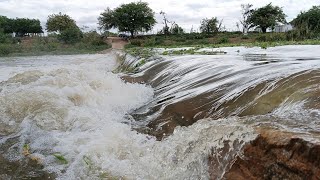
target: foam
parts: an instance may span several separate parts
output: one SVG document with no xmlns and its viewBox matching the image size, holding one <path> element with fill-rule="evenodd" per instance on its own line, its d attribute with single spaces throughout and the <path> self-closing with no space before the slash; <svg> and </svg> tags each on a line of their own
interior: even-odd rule
<svg viewBox="0 0 320 180">
<path fill-rule="evenodd" d="M 11 70 L 1 83 L 0 102 L 1 124 L 0 132 L 4 137 L 15 135 L 19 137 L 18 150 L 12 150 L 5 154 L 6 158 L 11 159 L 24 158 L 19 152 L 25 144 L 29 144 L 31 155 L 38 158 L 40 163 L 44 165 L 46 171 L 56 173 L 59 179 L 89 179 L 112 178 L 139 179 L 169 179 L 200 178 L 205 179 L 209 176 L 208 171 L 207 158 L 213 148 L 222 148 L 225 140 L 246 142 L 254 137 L 252 129 L 237 123 L 237 119 L 226 119 L 218 121 L 202 120 L 189 127 L 178 127 L 172 136 L 160 142 L 147 135 L 137 133 L 131 129 L 132 121 L 126 116 L 133 110 L 145 104 L 153 98 L 153 89 L 145 85 L 124 83 L 117 75 L 110 73 L 116 64 L 112 55 L 93 55 L 91 56 L 77 56 L 45 57 L 34 60 L 29 59 L 36 66 L 28 67 L 12 67 Z M 69 163 L 64 165 L 54 157 L 54 153 L 60 153 Z M 220 163 L 221 169 L 217 173 L 222 175 L 230 162 L 226 161 Z M 28 64 L 28 58 L 24 58 L 25 64 Z M 50 63 L 55 57 L 59 60 Z M 5 139 L 1 143 L 5 143 Z"/>
</svg>

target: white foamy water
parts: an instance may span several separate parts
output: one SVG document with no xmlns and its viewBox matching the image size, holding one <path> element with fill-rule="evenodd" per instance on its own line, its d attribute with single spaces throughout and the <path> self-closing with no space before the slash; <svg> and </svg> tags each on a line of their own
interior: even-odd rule
<svg viewBox="0 0 320 180">
<path fill-rule="evenodd" d="M 16 137 L 18 141 L 3 153 L 4 157 L 12 162 L 25 158 L 22 154 L 23 146 L 29 144 L 31 156 L 38 158 L 38 162 L 44 165 L 46 171 L 56 173 L 58 179 L 108 179 L 112 178 L 137 179 L 208 179 L 208 155 L 212 149 L 223 148 L 225 139 L 229 141 L 232 148 L 232 141 L 248 142 L 254 137 L 252 129 L 238 123 L 236 119 L 228 119 L 217 121 L 202 120 L 189 127 L 177 127 L 173 135 L 162 141 L 156 141 L 153 137 L 138 133 L 131 128 L 133 121 L 128 114 L 135 109 L 145 104 L 153 98 L 153 89 L 145 85 L 124 83 L 112 70 L 116 67 L 115 55 L 110 54 L 106 55 L 51 56 L 20 58 L 12 60 L 2 60 L 0 66 L 0 145 L 4 146 L 11 138 Z M 222 176 L 232 156 L 219 163 L 219 167 L 215 173 L 217 177 Z M 57 153 L 64 157 L 69 163 L 64 164 L 55 157 Z M 235 155 L 241 152 L 236 151 Z"/>
</svg>

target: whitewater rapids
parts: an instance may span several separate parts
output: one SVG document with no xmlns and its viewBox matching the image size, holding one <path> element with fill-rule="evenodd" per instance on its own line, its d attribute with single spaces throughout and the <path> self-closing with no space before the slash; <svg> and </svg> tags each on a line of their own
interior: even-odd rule
<svg viewBox="0 0 320 180">
<path fill-rule="evenodd" d="M 117 67 L 116 57 L 114 53 L 102 55 L 50 56 L 11 58 L 2 58 L 0 64 L 0 179 L 13 179 L 41 177 L 43 173 L 52 173 L 56 179 L 208 179 L 208 155 L 214 150 L 224 147 L 225 141 L 229 141 L 232 148 L 234 141 L 240 142 L 240 146 L 255 138 L 252 128 L 239 123 L 239 119 L 235 117 L 213 121 L 203 119 L 188 127 L 177 127 L 172 135 L 158 142 L 155 137 L 136 132 L 132 128 L 136 123 L 130 115 L 136 109 L 152 101 L 154 97 L 154 90 L 150 86 L 142 84 L 132 84 L 124 82 L 118 75 L 111 72 Z M 241 147 L 234 147 L 230 152 L 230 156 L 221 161 L 216 173 L 218 177 L 222 177 L 230 161 L 240 154 Z M 41 165 L 42 169 L 33 168 L 27 169 L 20 163 L 26 159 L 36 160 Z M 11 168 L 20 170 L 14 171 L 2 167 L 9 164 Z M 28 155 L 23 153 L 28 146 Z"/>
</svg>

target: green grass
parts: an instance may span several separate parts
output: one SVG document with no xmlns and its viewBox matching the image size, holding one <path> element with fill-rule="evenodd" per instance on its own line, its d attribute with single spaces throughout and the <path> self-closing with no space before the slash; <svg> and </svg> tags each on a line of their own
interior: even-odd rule
<svg viewBox="0 0 320 180">
<path fill-rule="evenodd" d="M 57 154 L 53 154 L 54 157 L 62 163 L 64 164 L 68 164 L 68 162 L 65 158 L 64 156 L 59 153 L 55 153 Z"/>
<path fill-rule="evenodd" d="M 201 48 L 198 47 L 194 47 L 196 48 L 185 49 L 177 50 L 168 50 L 163 52 L 162 55 L 192 55 L 196 54 L 199 55 L 211 55 L 226 54 L 226 52 L 222 51 L 210 51 L 212 52 L 206 51 L 197 51 Z"/>
<path fill-rule="evenodd" d="M 126 47 L 125 52 L 131 55 L 139 58 L 143 58 L 147 59 L 153 56 L 154 54 L 154 53 L 152 48 L 148 48 L 134 47 L 129 47 L 131 48 L 127 48 Z"/>
<path fill-rule="evenodd" d="M 249 42 L 235 43 L 231 43 L 213 44 L 207 44 L 189 45 L 188 44 L 182 45 L 175 45 L 165 46 L 161 45 L 153 47 L 154 48 L 179 48 L 186 47 L 207 48 L 205 47 L 211 48 L 230 47 L 242 46 L 249 47 L 271 47 L 289 45 L 320 45 L 320 40 L 304 40 L 300 41 L 287 41 L 269 42 Z"/>
<path fill-rule="evenodd" d="M 155 55 L 156 54 L 153 48 L 132 47 L 131 46 L 127 47 L 124 50 L 126 54 L 122 55 L 118 55 L 117 60 L 119 64 L 118 68 L 113 71 L 115 73 L 123 72 L 126 73 L 133 73 L 138 72 L 140 67 L 147 63 L 150 58 L 153 58 Z M 129 65 L 125 64 L 125 62 L 127 55 L 130 55 L 136 57 L 139 62 L 133 66 L 134 65 Z"/>
<path fill-rule="evenodd" d="M 27 44 L 20 43 L 0 43 L 0 57 L 15 56 L 28 56 L 51 55 L 60 55 L 83 54 L 91 54 L 96 53 L 112 47 L 108 44 L 104 43 L 97 44 L 99 43 L 93 43 L 87 40 L 72 44 L 66 44 L 57 40 L 56 38 L 45 37 L 43 38 L 34 38 L 31 42 Z"/>
<path fill-rule="evenodd" d="M 131 40 L 131 44 L 126 45 L 127 48 L 137 47 L 160 48 L 168 48 L 191 47 L 209 47 L 213 48 L 226 47 L 241 46 L 252 47 L 256 46 L 266 48 L 274 46 L 291 45 L 307 45 L 305 44 L 320 45 L 320 35 L 311 37 L 302 37 L 295 35 L 298 33 L 294 32 L 280 33 L 268 33 L 264 34 L 260 33 L 251 33 L 245 36 L 240 33 L 236 32 L 222 32 L 217 34 L 213 34 L 209 35 L 196 33 L 192 34 L 172 35 L 167 36 L 155 35 L 142 36 L 135 39 Z"/>
</svg>

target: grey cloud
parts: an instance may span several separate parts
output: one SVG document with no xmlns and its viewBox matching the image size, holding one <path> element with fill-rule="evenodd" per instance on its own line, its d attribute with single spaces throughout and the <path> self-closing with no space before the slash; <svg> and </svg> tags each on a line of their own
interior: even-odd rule
<svg viewBox="0 0 320 180">
<path fill-rule="evenodd" d="M 209 6 L 205 4 L 199 4 L 193 3 L 191 4 L 186 4 L 186 7 L 192 10 L 200 10 Z"/>
<path fill-rule="evenodd" d="M 235 29 L 235 25 L 239 18 L 240 14 L 240 4 L 245 3 L 251 3 L 256 8 L 266 5 L 269 1 L 276 5 L 283 7 L 284 11 L 288 16 L 287 19 L 290 20 L 294 18 L 299 12 L 307 10 L 314 5 L 319 5 L 319 0 L 301 0 L 297 1 L 291 0 L 271 0 L 267 1 L 245 0 L 203 0 L 199 1 L 189 0 L 163 0 L 159 1 L 153 0 L 146 0 L 150 6 L 157 14 L 156 16 L 158 24 L 154 28 L 158 29 L 163 26 L 162 22 L 162 18 L 158 13 L 162 10 L 166 11 L 169 19 L 177 23 L 186 29 L 190 29 L 192 25 L 195 26 L 199 26 L 201 19 L 208 17 L 217 17 L 220 19 L 224 18 L 224 25 L 230 29 Z M 80 27 L 84 25 L 96 28 L 98 23 L 97 19 L 101 12 L 107 7 L 114 8 L 122 4 L 131 2 L 131 0 L 119 0 L 115 1 L 99 0 L 90 1 L 84 0 L 49 0 L 45 1 L 35 0 L 0 0 L 0 15 L 4 15 L 12 18 L 19 17 L 27 17 L 40 19 L 43 25 L 45 23 L 48 15 L 54 13 L 60 12 L 69 14 L 73 18 L 75 19 Z"/>
</svg>

